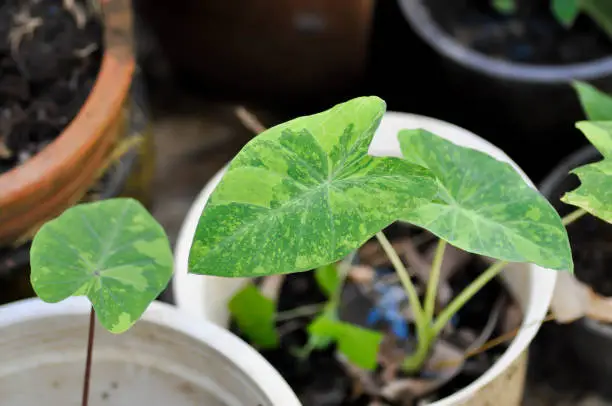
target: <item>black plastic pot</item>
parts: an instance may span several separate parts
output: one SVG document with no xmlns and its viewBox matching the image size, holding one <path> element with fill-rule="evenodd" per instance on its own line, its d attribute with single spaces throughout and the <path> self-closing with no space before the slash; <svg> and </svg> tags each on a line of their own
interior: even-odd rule
<svg viewBox="0 0 612 406">
<path fill-rule="evenodd" d="M 576 95 L 569 84 L 573 80 L 589 81 L 604 91 L 612 91 L 612 56 L 587 62 L 563 65 L 540 65 L 520 63 L 494 58 L 469 48 L 444 30 L 440 23 L 466 5 L 466 0 L 398 0 L 405 18 L 414 31 L 437 55 L 436 68 L 443 70 L 437 77 L 428 79 L 430 83 L 429 93 L 435 93 L 443 119 L 464 127 L 493 142 L 506 152 L 536 181 L 541 180 L 561 159 L 585 144 L 582 137 L 574 131 L 574 123 L 584 117 Z M 540 154 L 543 149 L 548 150 L 545 155 Z"/>
<path fill-rule="evenodd" d="M 612 325 L 605 324 L 586 318 L 582 318 L 570 324 L 555 326 L 557 334 L 549 339 L 558 340 L 566 340 L 568 349 L 575 354 L 581 371 L 573 371 L 572 375 L 579 376 L 588 376 L 588 385 L 602 396 L 612 398 L 612 351 Z M 564 205 L 559 199 L 564 193 L 577 187 L 580 183 L 577 177 L 573 175 L 568 175 L 569 171 L 577 167 L 590 163 L 601 160 L 601 154 L 591 146 L 587 146 L 571 155 L 555 168 L 553 172 L 543 181 L 539 190 L 546 196 L 562 215 L 574 210 L 573 206 Z M 579 275 L 580 269 L 574 271 Z"/>
</svg>

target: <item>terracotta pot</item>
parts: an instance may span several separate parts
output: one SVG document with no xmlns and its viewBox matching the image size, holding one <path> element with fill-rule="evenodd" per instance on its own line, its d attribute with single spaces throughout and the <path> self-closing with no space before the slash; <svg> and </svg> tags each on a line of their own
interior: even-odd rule
<svg viewBox="0 0 612 406">
<path fill-rule="evenodd" d="M 105 50 L 98 78 L 88 98 L 78 114 L 58 138 L 26 163 L 0 175 L 0 244 L 9 244 L 26 234 L 31 233 L 41 225 L 81 199 L 97 178 L 116 141 L 122 136 L 126 126 L 124 111 L 127 103 L 134 67 L 131 0 L 106 0 L 102 2 L 105 31 Z"/>
</svg>

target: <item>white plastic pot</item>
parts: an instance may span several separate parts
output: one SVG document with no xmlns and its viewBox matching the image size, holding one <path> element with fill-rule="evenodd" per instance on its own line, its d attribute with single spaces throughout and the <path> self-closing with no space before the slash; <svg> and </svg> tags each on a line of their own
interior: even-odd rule
<svg viewBox="0 0 612 406">
<path fill-rule="evenodd" d="M 488 401 L 498 406 L 517 406 L 521 404 L 526 367 L 527 348 L 539 329 L 539 322 L 545 318 L 552 296 L 557 275 L 554 271 L 527 264 L 513 264 L 501 274 L 509 289 L 521 305 L 524 315 L 523 326 L 501 358 L 484 374 L 470 385 L 449 397 L 435 402 L 432 406 L 468 405 L 481 406 Z M 225 167 L 206 186 L 193 205 L 182 227 L 175 249 L 174 297 L 181 310 L 224 326 L 228 324 L 227 302 L 238 288 L 244 283 L 243 279 L 208 277 L 188 274 L 188 255 L 199 217 L 209 197 L 223 175 Z M 401 156 L 397 134 L 400 129 L 424 128 L 457 144 L 482 151 L 502 161 L 510 163 L 531 186 L 536 187 L 508 156 L 487 141 L 464 129 L 442 121 L 418 115 L 392 112 L 387 112 L 384 117 L 370 147 L 370 154 L 380 156 Z"/>
<path fill-rule="evenodd" d="M 155 301 L 135 326 L 124 334 L 113 335 L 97 325 L 94 346 L 89 406 L 111 405 L 116 406 L 189 406 L 200 405 L 213 406 L 277 405 L 300 406 L 299 402 L 282 377 L 250 346 L 229 332 L 204 320 L 187 316 L 174 307 Z M 35 298 L 0 306 L 0 405 L 5 406 L 28 406 L 32 405 L 73 406 L 80 405 L 86 349 L 90 305 L 86 298 L 69 298 L 59 304 L 47 304 Z"/>
</svg>

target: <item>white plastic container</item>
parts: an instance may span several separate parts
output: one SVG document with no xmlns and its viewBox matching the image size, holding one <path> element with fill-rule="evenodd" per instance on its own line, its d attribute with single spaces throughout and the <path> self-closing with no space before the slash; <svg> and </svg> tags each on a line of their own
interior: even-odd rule
<svg viewBox="0 0 612 406">
<path fill-rule="evenodd" d="M 556 271 L 543 269 L 535 265 L 513 264 L 501 274 L 509 289 L 521 305 L 524 314 L 523 327 L 500 359 L 484 374 L 470 385 L 449 397 L 435 402 L 431 406 L 469 405 L 482 406 L 488 401 L 497 406 L 517 406 L 521 404 L 526 367 L 527 348 L 539 329 L 539 322 L 545 318 L 552 296 L 557 275 Z M 225 167 L 209 182 L 193 204 L 183 225 L 175 249 L 175 273 L 173 285 L 175 301 L 180 309 L 195 316 L 201 317 L 223 326 L 227 326 L 228 320 L 227 302 L 243 283 L 244 279 L 209 277 L 188 274 L 188 255 L 200 215 L 209 196 L 223 176 Z M 457 144 L 482 151 L 502 161 L 510 163 L 534 189 L 533 184 L 517 165 L 503 152 L 485 140 L 464 129 L 442 121 L 422 116 L 403 113 L 387 112 L 384 117 L 370 147 L 370 154 L 380 156 L 401 156 L 397 134 L 402 129 L 424 128 Z"/>
<path fill-rule="evenodd" d="M 299 402 L 285 381 L 267 361 L 247 344 L 229 332 L 205 320 L 189 317 L 174 307 L 155 301 L 135 326 L 124 334 L 113 335 L 97 325 L 94 346 L 89 406 L 243 406 L 247 405 L 284 406 L 300 406 Z M 80 406 L 81 398 L 90 306 L 88 299 L 80 297 L 68 299 L 58 304 L 47 304 L 35 298 L 0 306 L 0 405 L 5 406 Z"/>
</svg>

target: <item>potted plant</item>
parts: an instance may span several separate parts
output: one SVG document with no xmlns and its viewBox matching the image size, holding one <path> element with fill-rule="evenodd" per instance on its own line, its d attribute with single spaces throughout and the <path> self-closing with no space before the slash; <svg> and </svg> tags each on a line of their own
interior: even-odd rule
<svg viewBox="0 0 612 406">
<path fill-rule="evenodd" d="M 128 107 L 129 92 L 135 63 L 132 50 L 131 4 L 129 0 L 85 1 L 11 1 L 2 8 L 0 26 L 5 34 L 2 45 L 3 73 L 1 91 L 3 114 L 0 148 L 0 245 L 8 245 L 32 236 L 39 226 L 81 199 L 97 180 L 101 169 L 107 164 L 113 150 L 126 132 L 125 111 Z"/>
<path fill-rule="evenodd" d="M 442 71 L 435 78 L 439 89 L 444 89 L 444 96 L 438 94 L 435 100 L 445 105 L 443 118 L 471 129 L 497 145 L 513 157 L 532 179 L 540 180 L 553 165 L 580 146 L 580 139 L 570 137 L 563 143 L 553 142 L 562 134 L 567 134 L 575 122 L 584 118 L 568 85 L 572 80 L 589 81 L 607 91 L 612 91 L 611 73 L 612 69 L 612 44 L 610 40 L 612 13 L 606 0 L 567 1 L 547 0 L 465 0 L 449 3 L 442 0 L 399 0 L 401 10 L 412 29 L 437 55 L 435 63 L 439 64 Z M 470 111 L 456 108 L 458 102 L 472 106 Z M 545 148 L 552 152 L 544 156 L 534 152 Z"/>
<path fill-rule="evenodd" d="M 578 127 L 593 144 L 577 151 L 561 162 L 541 184 L 540 190 L 562 214 L 567 213 L 580 197 L 579 193 L 566 193 L 582 184 L 580 191 L 593 193 L 601 191 L 598 204 L 588 208 L 584 216 L 568 228 L 575 264 L 575 276 L 564 275 L 559 278 L 552 306 L 557 318 L 569 324 L 562 326 L 551 326 L 549 335 L 542 337 L 542 346 L 551 351 L 563 351 L 564 346 L 549 344 L 550 334 L 560 333 L 565 338 L 562 344 L 577 354 L 576 367 L 591 371 L 589 382 L 580 381 L 571 387 L 566 385 L 564 389 L 593 390 L 606 397 L 612 396 L 608 383 L 612 374 L 612 330 L 610 326 L 612 310 L 609 298 L 612 294 L 608 288 L 609 282 L 606 274 L 608 259 L 608 236 L 612 229 L 610 216 L 604 212 L 610 200 L 609 191 L 606 187 L 609 147 L 612 142 L 612 133 L 607 126 L 612 120 L 612 97 L 585 83 L 575 83 L 575 88 L 589 121 L 578 123 Z M 595 185 L 592 176 L 597 176 Z"/>
<path fill-rule="evenodd" d="M 500 151 L 462 129 L 425 118 L 390 114 L 384 119 L 385 103 L 376 96 L 355 99 L 318 114 L 296 119 L 269 129 L 248 143 L 220 176 L 201 213 L 189 253 L 189 273 L 241 278 L 266 277 L 259 289 L 249 283 L 232 296 L 228 307 L 239 330 L 281 370 L 289 364 L 299 376 L 288 378 L 304 404 L 314 404 L 313 397 L 330 405 L 367 400 L 410 404 L 417 400 L 447 405 L 469 402 L 479 404 L 503 397 L 504 404 L 515 405 L 521 401 L 525 367 L 525 350 L 545 315 L 554 285 L 555 273 L 535 266 L 527 267 L 516 263 L 535 263 L 545 268 L 572 271 L 572 261 L 564 225 L 555 211 Z M 464 359 L 481 346 L 469 348 L 499 326 L 484 297 L 475 295 L 507 267 L 508 287 L 525 315 L 513 324 L 522 326 L 513 344 L 497 359 L 491 355 L 471 381 L 445 386 L 467 368 Z M 435 239 L 430 268 L 418 270 L 419 252 L 409 254 L 405 264 L 386 235 L 399 220 L 420 228 L 419 233 Z M 382 268 L 393 267 L 399 283 L 378 285 L 383 279 L 393 277 L 394 271 L 371 272 L 367 277 L 351 277 L 350 260 L 342 260 L 356 250 L 360 263 L 367 263 L 363 245 L 374 236 L 388 257 Z M 444 267 L 457 252 L 472 261 L 472 276 L 464 272 L 459 282 L 444 299 L 437 290 L 449 292 Z M 455 318 L 466 303 L 476 303 L 471 316 L 485 320 L 466 349 L 455 334 L 466 326 Z M 369 306 L 347 303 L 347 291 L 362 291 L 355 279 L 365 280 L 365 288 L 381 295 L 356 294 Z M 308 386 L 304 373 L 312 379 L 314 370 L 328 382 L 317 381 L 318 390 Z M 318 293 L 312 294 L 313 286 L 301 272 L 284 278 L 278 276 L 309 270 Z M 371 319 L 387 319 L 380 330 L 369 325 Z M 504 288 L 498 286 L 492 296 L 503 297 Z M 331 388 L 344 375 L 354 378 Z M 445 139 L 432 133 L 445 128 Z M 465 324 L 473 317 L 459 313 Z M 380 137 L 372 139 L 381 121 Z M 174 291 L 180 306 L 181 290 Z M 203 297 L 205 304 L 219 298 Z M 414 228 L 402 236 L 414 236 Z"/>
<path fill-rule="evenodd" d="M 28 299 L 0 307 L 1 342 L 7 349 L 0 364 L 0 386 L 3 392 L 3 405 L 12 406 L 40 403 L 41 399 L 51 404 L 98 404 L 109 402 L 114 405 L 163 404 L 190 405 L 194 404 L 221 405 L 255 404 L 300 406 L 292 392 L 273 368 L 250 347 L 227 331 L 184 315 L 171 306 L 153 301 L 166 286 L 172 274 L 172 252 L 164 230 L 140 203 L 130 198 L 117 198 L 104 201 L 77 205 L 45 224 L 35 236 L 31 251 L 31 285 L 40 299 Z M 96 318 L 104 329 L 96 333 Z M 33 379 L 39 384 L 31 386 Z"/>
</svg>

